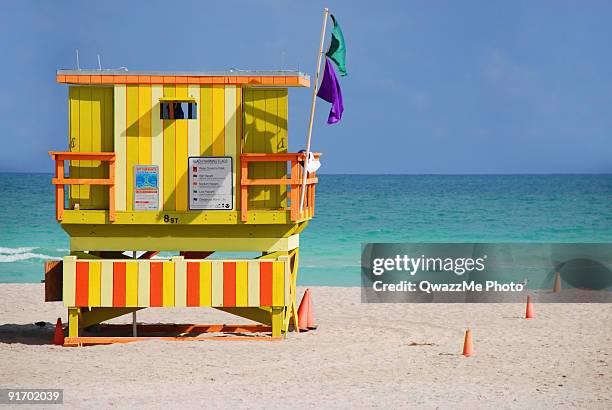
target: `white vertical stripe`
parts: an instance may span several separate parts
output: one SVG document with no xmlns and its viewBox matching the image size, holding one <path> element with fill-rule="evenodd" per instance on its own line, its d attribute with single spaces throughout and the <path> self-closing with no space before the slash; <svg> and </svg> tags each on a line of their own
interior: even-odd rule
<svg viewBox="0 0 612 410">
<path fill-rule="evenodd" d="M 109 260 L 102 260 L 101 263 L 101 307 L 113 307 L 113 261 Z"/>
<path fill-rule="evenodd" d="M 115 207 L 117 211 L 125 211 L 126 209 L 126 129 L 126 85 L 114 85 L 114 133 L 115 153 L 116 157 L 115 164 Z"/>
<path fill-rule="evenodd" d="M 164 187 L 163 180 L 163 120 L 160 119 L 160 105 L 159 101 L 163 96 L 163 85 L 151 85 L 151 96 L 152 100 L 151 105 L 152 109 L 151 118 L 152 144 L 151 143 L 152 155 L 152 164 L 157 165 L 159 169 L 158 182 L 159 204 L 158 209 L 162 210 L 164 197 L 163 188 Z"/>
<path fill-rule="evenodd" d="M 260 301 L 260 261 L 255 260 L 251 261 L 248 261 L 248 306 L 254 307 L 255 306 L 259 307 Z"/>
<path fill-rule="evenodd" d="M 175 265 L 175 302 L 174 306 L 179 307 L 186 307 L 186 294 L 187 284 L 186 267 L 186 263 L 183 257 L 173 257 L 172 260 Z"/>
<path fill-rule="evenodd" d="M 232 85 L 225 86 L 225 155 L 233 157 L 233 168 L 232 172 L 233 186 L 233 192 L 236 192 L 236 168 L 237 164 L 236 153 L 236 132 L 237 128 L 236 123 L 236 86 Z M 236 210 L 236 196 L 234 193 L 233 198 L 233 209 Z"/>
<path fill-rule="evenodd" d="M 196 103 L 198 108 L 196 110 L 196 119 L 192 120 L 188 120 L 188 156 L 191 157 L 200 156 L 200 119 L 199 115 L 200 97 L 200 85 L 190 85 L 188 88 L 189 97 L 192 97 L 196 99 Z"/>
<path fill-rule="evenodd" d="M 218 260 L 212 260 L 211 297 L 211 303 L 213 307 L 223 306 L 223 262 Z"/>
</svg>

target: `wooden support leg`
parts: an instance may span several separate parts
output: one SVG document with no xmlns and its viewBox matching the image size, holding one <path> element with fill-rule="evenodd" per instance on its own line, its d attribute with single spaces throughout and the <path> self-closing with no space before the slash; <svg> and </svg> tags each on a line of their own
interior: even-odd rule
<svg viewBox="0 0 612 410">
<path fill-rule="evenodd" d="M 74 308 L 68 308 L 68 337 L 79 337 L 79 308 Z"/>
<path fill-rule="evenodd" d="M 283 319 L 284 307 L 272 307 L 271 317 L 272 321 L 272 337 L 280 337 L 281 335 L 283 323 Z"/>
<path fill-rule="evenodd" d="M 298 318 L 297 311 L 297 276 L 298 272 L 299 252 L 299 248 L 296 248 L 293 252 L 292 258 L 291 273 L 290 277 L 291 279 L 290 291 L 291 299 L 291 304 L 289 308 L 289 313 L 290 317 L 292 317 L 294 325 L 294 331 L 299 332 Z"/>
</svg>

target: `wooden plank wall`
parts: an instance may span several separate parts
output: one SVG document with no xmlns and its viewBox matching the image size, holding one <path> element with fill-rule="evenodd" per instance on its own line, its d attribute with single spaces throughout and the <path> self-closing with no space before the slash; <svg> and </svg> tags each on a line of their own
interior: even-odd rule
<svg viewBox="0 0 612 410">
<path fill-rule="evenodd" d="M 264 152 L 271 153 L 287 151 L 287 88 L 241 88 L 234 85 L 142 84 L 118 84 L 111 87 L 70 86 L 70 132 L 76 142 L 73 151 L 115 151 L 117 155 L 116 164 L 116 211 L 133 211 L 134 165 L 157 165 L 159 169 L 159 210 L 188 211 L 188 182 L 187 165 L 189 156 L 232 156 L 234 169 L 234 210 L 240 199 L 236 183 L 240 178 L 238 161 L 240 152 Z M 198 118 L 194 120 L 161 120 L 159 99 L 163 97 L 194 98 L 198 105 Z M 287 193 L 285 187 L 251 187 L 251 208 L 283 209 L 287 204 Z M 106 209 L 108 202 L 107 187 L 73 186 L 70 200 L 79 202 L 82 209 Z M 287 175 L 286 164 L 250 164 L 250 176 L 264 178 L 281 178 Z M 70 168 L 70 177 L 103 177 L 92 162 L 73 161 Z M 103 120 L 96 120 L 101 115 Z"/>
<path fill-rule="evenodd" d="M 286 306 L 290 303 L 289 290 L 290 272 L 288 260 L 212 261 L 186 260 L 180 257 L 169 260 L 103 260 L 79 260 L 68 255 L 64 260 L 63 300 L 66 307 L 183 307 L 239 307 Z"/>
<path fill-rule="evenodd" d="M 272 153 L 287 152 L 288 145 L 287 140 L 288 110 L 288 90 L 273 88 L 248 88 L 243 90 L 244 130 L 244 142 L 243 153 Z M 285 208 L 287 204 L 287 191 L 285 186 L 262 186 L 249 187 L 249 209 L 268 209 Z M 287 178 L 287 165 L 283 163 L 254 163 L 249 165 L 248 172 L 250 177 L 261 178 Z"/>
<path fill-rule="evenodd" d="M 70 151 L 77 152 L 113 152 L 113 87 L 91 87 L 69 86 L 69 121 L 68 142 Z M 100 186 L 86 186 L 72 185 L 69 190 L 70 209 L 78 202 L 81 209 L 106 209 L 108 205 L 108 191 L 106 187 Z M 71 161 L 69 172 L 70 178 L 108 178 L 107 165 L 96 161 Z"/>
</svg>

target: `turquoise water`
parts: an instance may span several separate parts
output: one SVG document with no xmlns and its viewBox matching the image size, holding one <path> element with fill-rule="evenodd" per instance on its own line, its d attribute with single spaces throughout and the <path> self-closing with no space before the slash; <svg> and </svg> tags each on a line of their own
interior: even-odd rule
<svg viewBox="0 0 612 410">
<path fill-rule="evenodd" d="M 396 175 L 372 176 L 350 175 L 322 175 L 317 189 L 316 216 L 301 236 L 300 284 L 360 285 L 360 247 L 362 242 L 612 242 L 612 175 L 557 175 L 467 176 Z M 67 253 L 68 238 L 54 220 L 54 197 L 50 174 L 6 174 L 0 174 L 0 282 L 38 282 L 43 276 L 42 261 L 52 257 L 59 257 Z"/>
</svg>

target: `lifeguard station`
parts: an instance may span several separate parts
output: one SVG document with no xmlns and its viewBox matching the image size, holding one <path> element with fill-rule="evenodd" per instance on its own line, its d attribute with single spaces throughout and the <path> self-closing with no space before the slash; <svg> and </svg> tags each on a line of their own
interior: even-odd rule
<svg viewBox="0 0 612 410">
<path fill-rule="evenodd" d="M 190 331 L 263 331 L 275 338 L 288 331 L 291 319 L 297 326 L 296 287 L 300 234 L 314 214 L 316 175 L 310 172 L 306 177 L 304 207 L 299 210 L 305 154 L 288 152 L 288 88 L 310 86 L 309 76 L 295 71 L 163 72 L 91 70 L 59 70 L 56 81 L 69 85 L 68 148 L 49 153 L 55 162 L 56 218 L 70 238 L 70 254 L 58 263 L 46 264 L 46 301 L 61 300 L 68 309 L 69 325 L 65 345 L 112 342 L 112 339 L 82 337 L 82 330 L 106 320 L 149 307 L 210 307 L 259 322 L 254 326 L 194 328 Z M 257 258 L 224 260 L 208 258 L 213 252 L 257 252 Z M 168 259 L 150 259 L 164 250 L 177 253 Z"/>
</svg>

